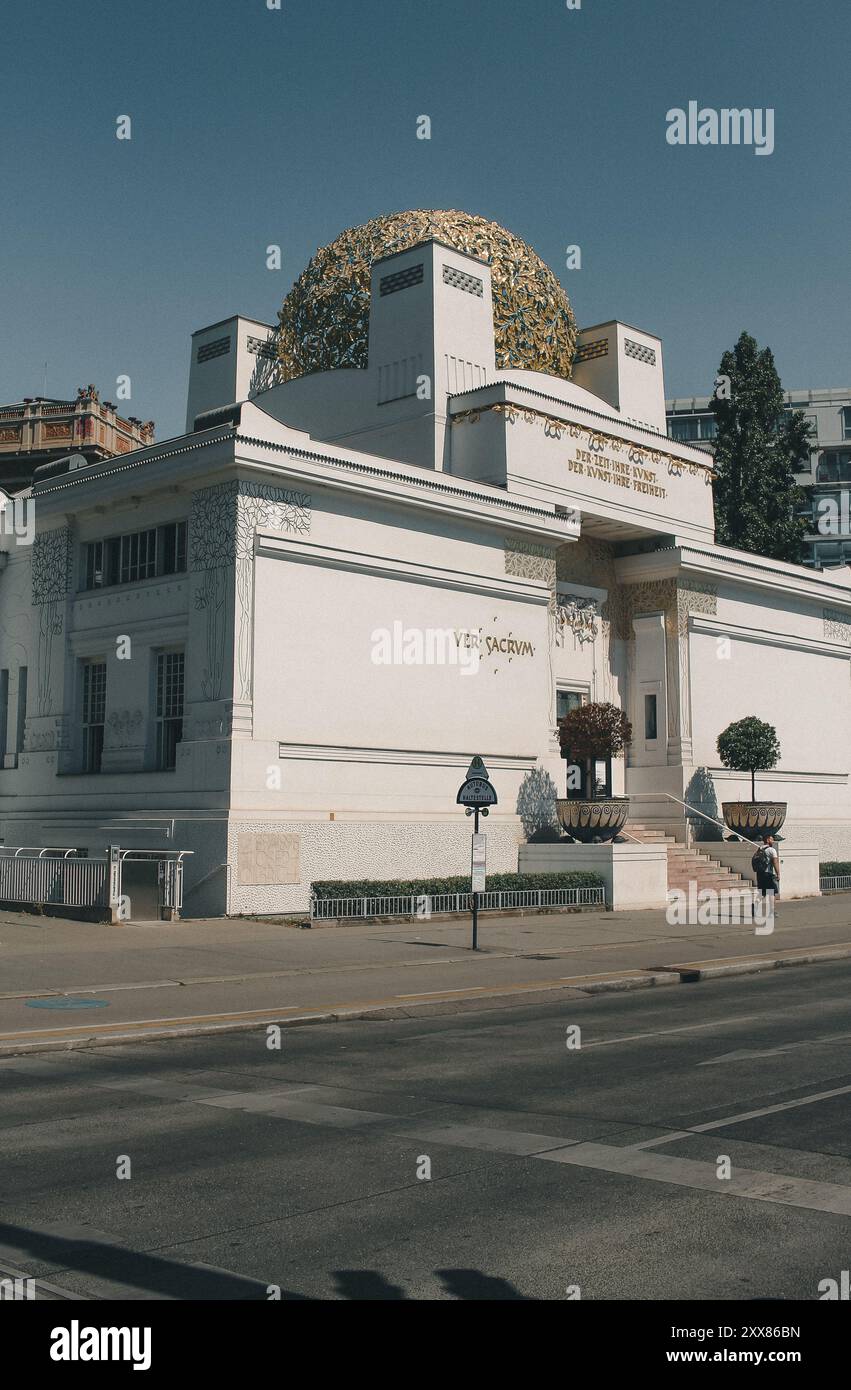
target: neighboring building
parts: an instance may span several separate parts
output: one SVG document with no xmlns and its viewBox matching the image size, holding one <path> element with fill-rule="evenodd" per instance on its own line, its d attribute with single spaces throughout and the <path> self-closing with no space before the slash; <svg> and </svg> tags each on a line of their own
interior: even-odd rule
<svg viewBox="0 0 851 1390">
<path fill-rule="evenodd" d="M 185 914 L 303 911 L 312 880 L 442 876 L 469 871 L 470 825 L 454 801 L 472 754 L 482 754 L 500 797 L 487 823 L 489 872 L 514 869 L 530 818 L 566 788 L 555 720 L 576 701 L 608 700 L 627 710 L 635 731 L 627 762 L 616 761 L 613 792 L 628 792 L 636 818 L 685 836 L 685 803 L 699 795 L 702 808 L 751 794 L 749 777 L 719 767 L 716 736 L 731 721 L 754 713 L 778 727 L 783 761 L 757 780 L 762 796 L 787 801 L 789 842 L 818 844 L 825 858 L 851 858 L 851 570 L 820 573 L 714 545 L 711 462 L 702 450 L 666 437 L 661 344 L 653 335 L 614 321 L 578 333 L 557 278 L 514 238 L 509 256 L 482 258 L 509 237 L 494 224 L 438 212 L 405 246 L 381 219 L 316 254 L 317 282 L 300 285 L 295 319 L 282 314 L 277 361 L 299 352 L 300 373 L 233 405 L 230 367 L 218 400 L 198 380 L 211 359 L 194 352 L 189 397 L 205 406 L 187 435 L 66 472 L 45 471 L 34 478 L 35 544 L 0 539 L 8 558 L 0 577 L 0 684 L 6 753 L 0 773 L 0 835 L 6 845 L 71 846 L 102 854 L 107 844 L 188 851 Z M 224 353 L 239 372 L 256 353 L 241 332 Z"/>
<path fill-rule="evenodd" d="M 787 411 L 802 410 L 811 426 L 812 442 L 809 467 L 795 478 L 807 494 L 806 515 L 810 523 L 803 563 L 813 568 L 828 568 L 851 564 L 851 528 L 848 521 L 851 492 L 851 389 L 789 390 L 784 393 Z M 672 438 L 713 453 L 716 424 L 709 397 L 672 398 L 666 401 L 668 432 Z M 824 517 L 832 515 L 834 507 L 839 519 L 846 518 L 840 535 L 831 529 Z M 832 504 L 826 508 L 825 499 Z"/>
<path fill-rule="evenodd" d="M 143 423 L 134 417 L 125 418 L 118 414 L 112 402 L 101 402 L 96 387 L 90 385 L 78 389 L 76 400 L 68 401 L 42 397 L 28 398 L 19 403 L 0 407 L 0 487 L 9 493 L 28 487 L 32 480 L 35 468 L 70 454 L 81 454 L 89 464 L 147 446 L 154 442 L 154 422 Z"/>
</svg>

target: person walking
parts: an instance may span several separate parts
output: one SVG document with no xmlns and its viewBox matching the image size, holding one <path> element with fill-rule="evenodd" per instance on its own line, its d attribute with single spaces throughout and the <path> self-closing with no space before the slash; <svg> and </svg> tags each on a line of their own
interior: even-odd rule
<svg viewBox="0 0 851 1390">
<path fill-rule="evenodd" d="M 768 835 L 761 846 L 756 850 L 752 858 L 752 868 L 756 873 L 758 890 L 764 899 L 769 891 L 772 895 L 771 911 L 780 893 L 780 860 L 773 836 Z"/>
</svg>

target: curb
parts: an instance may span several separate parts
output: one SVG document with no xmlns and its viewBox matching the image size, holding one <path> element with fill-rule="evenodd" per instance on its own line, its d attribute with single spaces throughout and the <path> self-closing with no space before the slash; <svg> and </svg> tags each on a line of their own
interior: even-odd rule
<svg viewBox="0 0 851 1390">
<path fill-rule="evenodd" d="M 0 1058 L 50 1051 L 69 1051 L 134 1042 L 153 1042 L 252 1031 L 273 1025 L 283 1028 L 356 1021 L 376 1021 L 464 1014 L 518 1006 L 524 1002 L 541 1003 L 672 985 L 697 983 L 703 980 L 761 973 L 775 969 L 851 958 L 851 944 L 814 951 L 796 947 L 775 957 L 731 958 L 717 962 L 688 962 L 625 972 L 620 975 L 567 977 L 557 983 L 483 992 L 467 998 L 448 998 L 403 1004 L 379 1003 L 307 1012 L 283 1018 L 273 1010 L 257 1011 L 251 1019 L 234 1016 L 223 1022 L 190 1021 L 168 1027 L 145 1026 L 135 1023 L 104 1025 L 96 1032 L 82 1033 L 70 1038 L 46 1037 L 32 1029 L 33 1042 L 26 1041 L 27 1033 L 0 1038 Z"/>
</svg>

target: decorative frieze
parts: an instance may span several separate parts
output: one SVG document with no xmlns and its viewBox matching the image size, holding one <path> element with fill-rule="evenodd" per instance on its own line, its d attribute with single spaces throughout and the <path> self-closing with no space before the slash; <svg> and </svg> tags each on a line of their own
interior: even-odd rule
<svg viewBox="0 0 851 1390">
<path fill-rule="evenodd" d="M 559 598 L 556 608 L 557 630 L 557 640 L 560 645 L 564 645 L 565 632 L 569 630 L 580 644 L 596 641 L 599 629 L 598 624 L 599 611 L 596 599 L 572 595 Z"/>
<path fill-rule="evenodd" d="M 838 641 L 847 645 L 851 645 L 851 615 L 838 610 L 823 608 L 824 636 L 826 640 Z"/>
<path fill-rule="evenodd" d="M 106 720 L 106 724 L 109 731 L 108 745 L 114 749 L 120 749 L 132 747 L 136 744 L 143 725 L 143 712 L 139 709 L 134 710 L 122 709 L 111 711 Z"/>
<path fill-rule="evenodd" d="M 232 613 L 235 624 L 239 698 L 247 702 L 253 697 L 251 664 L 254 570 L 254 537 L 259 526 L 301 535 L 309 534 L 311 522 L 311 496 L 297 491 L 233 479 L 221 484 L 194 492 L 190 528 L 190 568 L 202 577 L 194 592 L 194 610 L 206 614 L 206 657 L 201 684 L 205 700 L 212 701 L 222 697 L 229 621 Z"/>
<path fill-rule="evenodd" d="M 41 605 L 63 600 L 71 588 L 73 561 L 71 528 L 67 526 L 36 534 L 32 549 L 32 604 Z"/>
<path fill-rule="evenodd" d="M 73 548 L 71 527 L 66 526 L 37 534 L 32 546 L 32 604 L 38 608 L 38 658 L 36 692 L 36 707 L 38 716 L 50 715 L 52 706 L 51 682 L 56 648 L 64 630 L 65 602 L 72 585 L 73 567 Z"/>
</svg>

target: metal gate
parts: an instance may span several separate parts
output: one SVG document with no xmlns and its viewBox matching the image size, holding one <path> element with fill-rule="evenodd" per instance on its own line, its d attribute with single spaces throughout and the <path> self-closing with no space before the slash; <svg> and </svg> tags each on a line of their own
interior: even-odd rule
<svg viewBox="0 0 851 1390">
<path fill-rule="evenodd" d="M 123 849 L 119 846 L 110 846 L 107 857 L 88 857 L 71 848 L 0 847 L 0 902 L 33 906 L 68 907 L 90 909 L 112 921 L 158 919 L 174 920 L 179 917 L 183 901 L 183 860 L 192 851 Z"/>
<path fill-rule="evenodd" d="M 109 903 L 109 865 L 107 859 L 79 857 L 76 850 L 11 848 L 0 847 L 0 901 L 17 902 L 34 905 L 53 904 L 81 907 L 107 908 Z"/>
</svg>

